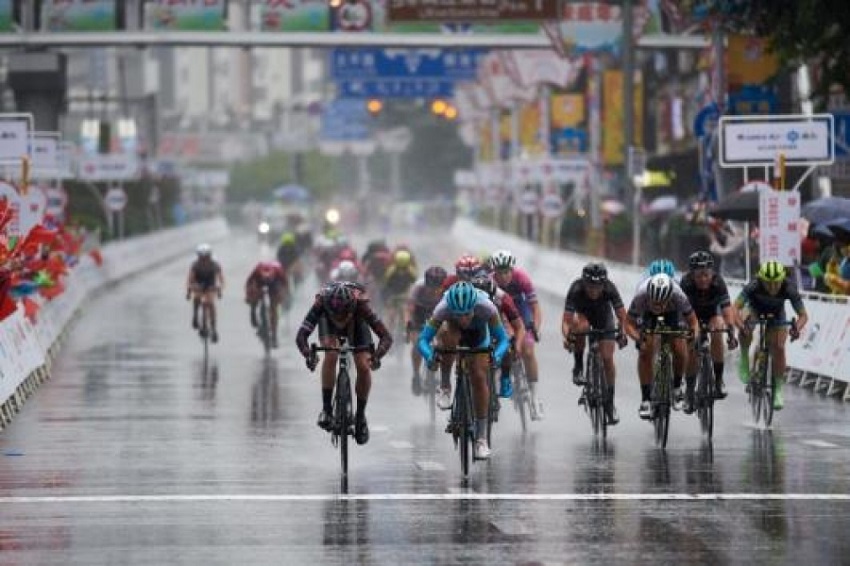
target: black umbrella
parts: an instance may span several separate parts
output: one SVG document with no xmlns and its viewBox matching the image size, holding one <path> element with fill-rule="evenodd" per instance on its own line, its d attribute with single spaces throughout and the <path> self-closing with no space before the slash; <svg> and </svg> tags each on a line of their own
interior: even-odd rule
<svg viewBox="0 0 850 566">
<path fill-rule="evenodd" d="M 739 191 L 730 195 L 719 202 L 708 213 L 717 219 L 728 220 L 758 222 L 759 218 L 759 191 L 753 190 L 751 191 Z"/>
<path fill-rule="evenodd" d="M 834 220 L 844 218 L 850 218 L 850 199 L 839 197 L 825 197 L 810 202 L 804 205 L 801 210 L 801 216 L 816 224 L 827 224 Z"/>
<path fill-rule="evenodd" d="M 831 241 L 835 239 L 835 234 L 827 225 L 823 224 L 812 224 L 808 232 L 808 237 L 819 239 L 825 241 Z"/>
<path fill-rule="evenodd" d="M 836 239 L 845 242 L 850 241 L 850 218 L 842 217 L 827 223 L 829 230 L 834 234 Z"/>
</svg>

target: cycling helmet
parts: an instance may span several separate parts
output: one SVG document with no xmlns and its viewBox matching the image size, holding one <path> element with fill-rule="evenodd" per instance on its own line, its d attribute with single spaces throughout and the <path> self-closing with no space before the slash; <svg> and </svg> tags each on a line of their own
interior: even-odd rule
<svg viewBox="0 0 850 566">
<path fill-rule="evenodd" d="M 344 260 L 339 263 L 336 269 L 337 271 L 336 275 L 339 280 L 355 282 L 359 277 L 359 271 L 356 265 L 352 261 Z"/>
<path fill-rule="evenodd" d="M 650 263 L 649 268 L 649 275 L 652 276 L 662 273 L 667 275 L 671 278 L 675 276 L 675 267 L 671 261 L 667 259 L 657 259 Z"/>
<path fill-rule="evenodd" d="M 431 266 L 425 272 L 424 277 L 426 286 L 433 287 L 437 287 L 441 286 L 448 275 L 445 269 L 439 266 Z"/>
<path fill-rule="evenodd" d="M 485 275 L 478 275 L 471 280 L 472 285 L 477 288 L 485 292 L 491 298 L 495 297 L 496 289 L 496 285 L 493 279 Z"/>
<path fill-rule="evenodd" d="M 582 279 L 587 283 L 604 283 L 607 279 L 607 269 L 602 263 L 594 262 L 590 262 L 582 269 Z"/>
<path fill-rule="evenodd" d="M 357 254 L 353 249 L 349 247 L 345 247 L 338 252 L 337 257 L 341 262 L 346 260 L 351 261 L 355 261 L 357 258 Z"/>
<path fill-rule="evenodd" d="M 332 314 L 338 315 L 347 314 L 353 311 L 357 303 L 356 297 L 352 288 L 343 282 L 329 284 L 322 292 L 323 302 L 326 309 Z"/>
<path fill-rule="evenodd" d="M 474 308 L 477 302 L 477 289 L 470 283 L 463 280 L 452 285 L 446 293 L 446 299 L 449 309 L 453 314 L 460 315 L 469 314 Z"/>
<path fill-rule="evenodd" d="M 784 266 L 779 262 L 772 259 L 761 264 L 758 273 L 759 279 L 766 282 L 781 282 L 786 276 L 786 271 Z"/>
<path fill-rule="evenodd" d="M 461 279 L 467 280 L 472 278 L 482 267 L 479 259 L 472 255 L 467 254 L 459 258 L 455 265 L 456 275 Z"/>
<path fill-rule="evenodd" d="M 265 260 L 258 263 L 257 268 L 260 275 L 265 278 L 271 277 L 277 270 L 279 264 L 274 261 Z"/>
<path fill-rule="evenodd" d="M 406 250 L 398 250 L 394 253 L 393 260 L 394 264 L 400 268 L 404 268 L 408 267 L 411 263 L 412 259 L 410 252 Z"/>
<path fill-rule="evenodd" d="M 693 253 L 689 257 L 689 266 L 691 270 L 714 267 L 714 258 L 710 252 L 701 250 Z"/>
<path fill-rule="evenodd" d="M 671 277 L 665 273 L 658 273 L 650 278 L 647 287 L 648 296 L 651 302 L 656 303 L 663 303 L 671 298 L 673 291 L 673 282 Z"/>
<path fill-rule="evenodd" d="M 212 249 L 210 245 L 205 243 L 201 243 L 196 247 L 196 252 L 199 257 L 210 257 L 212 253 Z"/>
<path fill-rule="evenodd" d="M 280 240 L 280 244 L 285 246 L 290 245 L 295 245 L 296 241 L 295 235 L 291 232 L 287 232 L 282 235 Z"/>
<path fill-rule="evenodd" d="M 516 264 L 516 258 L 509 250 L 498 250 L 491 255 L 490 260 L 490 264 L 493 269 L 498 270 L 513 268 Z"/>
</svg>

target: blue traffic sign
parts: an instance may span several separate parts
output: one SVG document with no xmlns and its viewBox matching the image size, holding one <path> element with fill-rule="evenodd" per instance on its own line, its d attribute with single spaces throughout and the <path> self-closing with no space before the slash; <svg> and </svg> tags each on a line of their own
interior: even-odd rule
<svg viewBox="0 0 850 566">
<path fill-rule="evenodd" d="M 338 48 L 331 51 L 330 58 L 330 75 L 333 80 L 358 79 L 398 79 L 402 78 L 413 79 L 431 78 L 457 80 L 472 80 L 476 78 L 479 63 L 488 52 L 482 49 L 447 49 L 431 48 L 427 49 L 381 48 Z"/>
<path fill-rule="evenodd" d="M 366 80 L 345 80 L 338 83 L 339 95 L 347 98 L 451 98 L 454 93 L 454 82 L 429 79 L 368 79 Z"/>
<path fill-rule="evenodd" d="M 833 113 L 834 119 L 834 141 L 835 157 L 845 159 L 850 155 L 850 113 Z"/>
<path fill-rule="evenodd" d="M 368 125 L 369 115 L 364 100 L 348 99 L 343 98 L 332 101 L 324 107 L 321 119 L 321 128 L 320 135 L 323 140 L 344 141 L 368 140 L 370 133 Z"/>
</svg>

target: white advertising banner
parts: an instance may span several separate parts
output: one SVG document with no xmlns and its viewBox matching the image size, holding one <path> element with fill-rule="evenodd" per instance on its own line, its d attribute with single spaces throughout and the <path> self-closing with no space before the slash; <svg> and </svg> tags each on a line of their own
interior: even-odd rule
<svg viewBox="0 0 850 566">
<path fill-rule="evenodd" d="M 30 155 L 30 122 L 21 117 L 7 117 L 4 115 L 0 115 L 0 162 L 19 162 L 25 156 Z"/>
<path fill-rule="evenodd" d="M 794 191 L 782 191 L 764 190 L 759 192 L 759 245 L 760 261 L 776 260 L 786 266 L 799 265 L 801 257 L 800 214 L 800 194 Z"/>
<path fill-rule="evenodd" d="M 831 163 L 834 158 L 833 129 L 833 115 L 816 115 L 808 118 L 787 119 L 777 116 L 775 120 L 763 121 L 772 117 L 765 116 L 758 120 L 745 117 L 737 117 L 721 118 L 721 165 L 725 167 L 741 167 L 762 164 L 773 164 L 779 154 L 784 155 L 788 164 L 806 164 Z"/>
<path fill-rule="evenodd" d="M 31 176 L 34 178 L 54 178 L 59 175 L 60 170 L 59 149 L 59 143 L 58 134 L 51 136 L 43 136 L 36 132 L 31 141 Z"/>
<path fill-rule="evenodd" d="M 564 214 L 564 203 L 562 198 L 558 192 L 549 192 L 544 195 L 540 201 L 540 209 L 541 215 L 547 218 L 558 218 Z"/>
<path fill-rule="evenodd" d="M 84 180 L 93 181 L 122 181 L 136 179 L 139 174 L 139 163 L 135 156 L 127 154 L 96 154 L 83 157 L 79 164 L 79 177 Z"/>
</svg>

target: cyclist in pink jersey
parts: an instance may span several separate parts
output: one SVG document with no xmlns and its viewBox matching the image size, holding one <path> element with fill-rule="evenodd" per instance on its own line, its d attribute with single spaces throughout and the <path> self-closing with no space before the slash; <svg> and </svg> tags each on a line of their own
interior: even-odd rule
<svg viewBox="0 0 850 566">
<path fill-rule="evenodd" d="M 493 253 L 490 259 L 490 265 L 494 272 L 493 276 L 498 286 L 510 295 L 520 313 L 527 331 L 524 344 L 522 348 L 522 357 L 525 367 L 532 399 L 532 420 L 539 420 L 543 418 L 542 405 L 537 394 L 537 388 L 539 376 L 535 347 L 535 342 L 539 341 L 538 330 L 541 324 L 541 310 L 531 278 L 525 271 L 516 267 L 516 258 L 509 250 L 500 250 Z"/>
</svg>

